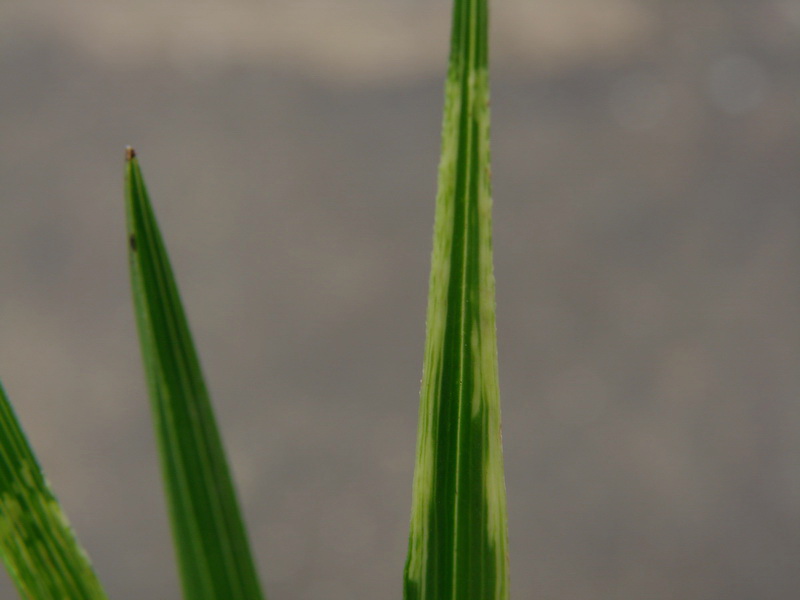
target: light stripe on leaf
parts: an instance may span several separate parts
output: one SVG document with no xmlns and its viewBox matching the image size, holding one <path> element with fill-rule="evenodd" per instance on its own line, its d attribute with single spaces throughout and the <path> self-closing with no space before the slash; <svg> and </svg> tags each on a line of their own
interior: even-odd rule
<svg viewBox="0 0 800 600">
<path fill-rule="evenodd" d="M 495 324 L 494 280 L 492 262 L 487 39 L 488 14 L 486 0 L 455 0 L 449 67 L 447 78 L 427 322 L 427 334 L 420 405 L 419 427 L 409 546 L 404 583 L 404 600 L 505 600 L 508 596 L 506 500 L 503 470 Z"/>
</svg>

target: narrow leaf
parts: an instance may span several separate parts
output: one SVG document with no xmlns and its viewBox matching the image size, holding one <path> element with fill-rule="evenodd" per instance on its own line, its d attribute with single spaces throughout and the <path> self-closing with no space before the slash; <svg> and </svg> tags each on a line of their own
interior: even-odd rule
<svg viewBox="0 0 800 600">
<path fill-rule="evenodd" d="M 427 335 L 421 394 L 418 439 L 408 558 L 405 571 L 404 592 L 405 600 L 504 600 L 508 597 L 507 520 L 502 456 L 495 323 L 495 301 L 491 241 L 491 203 L 489 151 L 487 0 L 455 0 L 449 67 L 445 91 L 445 105 L 427 321 Z"/>
<path fill-rule="evenodd" d="M 46 481 L 1 385 L 0 386 L 0 553 L 22 597 L 28 600 L 107 600 L 106 596 L 93 570 L 86 554 L 80 546 L 66 518 Z"/>
<path fill-rule="evenodd" d="M 126 170 L 126 195 L 131 276 L 136 315 L 169 508 L 185 600 L 262 600 L 262 595 L 226 459 L 197 355 L 164 245 L 134 152 L 128 149 Z"/>
</svg>

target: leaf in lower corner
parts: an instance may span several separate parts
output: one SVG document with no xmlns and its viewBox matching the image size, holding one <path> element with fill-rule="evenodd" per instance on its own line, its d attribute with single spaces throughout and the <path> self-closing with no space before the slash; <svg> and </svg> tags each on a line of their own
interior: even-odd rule
<svg viewBox="0 0 800 600">
<path fill-rule="evenodd" d="M 0 553 L 21 596 L 27 600 L 108 600 L 84 551 L 80 546 L 65 516 L 44 477 L 37 461 L 3 389 L 0 384 Z"/>
</svg>

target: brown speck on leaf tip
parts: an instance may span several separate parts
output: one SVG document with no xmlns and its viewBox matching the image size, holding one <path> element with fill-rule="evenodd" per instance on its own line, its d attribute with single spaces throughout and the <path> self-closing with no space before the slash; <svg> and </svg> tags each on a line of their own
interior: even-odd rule
<svg viewBox="0 0 800 600">
<path fill-rule="evenodd" d="M 133 159 L 136 155 L 135 151 L 132 147 L 128 146 L 125 150 L 125 157 L 127 161 L 129 161 Z"/>
</svg>

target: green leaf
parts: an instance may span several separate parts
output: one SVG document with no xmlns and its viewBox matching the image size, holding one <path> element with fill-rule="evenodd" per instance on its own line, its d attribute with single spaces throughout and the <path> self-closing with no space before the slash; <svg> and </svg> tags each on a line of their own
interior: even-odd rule
<svg viewBox="0 0 800 600">
<path fill-rule="evenodd" d="M 495 300 L 491 242 L 491 209 L 488 94 L 487 0 L 455 0 L 450 59 L 445 91 L 445 105 L 427 322 L 427 335 L 422 386 L 409 548 L 405 571 L 404 596 L 406 600 L 505 600 L 508 596 L 507 522 L 501 439 L 495 322 Z"/>
<path fill-rule="evenodd" d="M 141 171 L 133 150 L 127 152 L 126 192 L 131 280 L 144 365 L 149 387 L 152 409 L 185 600 L 262 600 L 262 595 L 226 459 L 197 355 L 162 238 L 148 197 Z"/>
<path fill-rule="evenodd" d="M 86 554 L 80 546 L 65 516 L 45 479 L 1 385 L 0 386 L 0 553 L 22 597 L 31 600 L 107 600 L 106 596 L 93 570 Z"/>
</svg>

